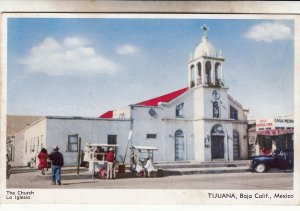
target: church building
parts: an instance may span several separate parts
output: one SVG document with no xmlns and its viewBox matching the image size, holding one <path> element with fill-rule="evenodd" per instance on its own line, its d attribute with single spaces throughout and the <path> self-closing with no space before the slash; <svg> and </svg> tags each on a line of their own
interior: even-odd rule
<svg viewBox="0 0 300 211">
<path fill-rule="evenodd" d="M 213 45 L 209 42 L 207 34 L 208 28 L 205 24 L 202 28 L 203 34 L 201 42 L 196 48 L 194 54 L 190 56 L 187 67 L 187 86 L 170 93 L 128 106 L 124 108 L 109 111 L 96 118 L 46 116 L 27 126 L 22 130 L 15 134 L 15 158 L 14 165 L 25 165 L 29 162 L 36 159 L 38 152 L 44 147 L 51 151 L 52 145 L 58 145 L 65 158 L 65 164 L 77 164 L 78 142 L 74 142 L 72 138 L 75 133 L 81 137 L 81 150 L 86 143 L 107 144 L 118 144 L 118 154 L 124 156 L 127 152 L 127 146 L 154 146 L 159 150 L 154 153 L 154 161 L 192 161 L 196 162 L 211 161 L 229 161 L 249 158 L 248 157 L 247 116 L 248 110 L 243 108 L 241 104 L 228 94 L 228 88 L 224 79 L 226 72 L 224 65 L 225 58 L 221 55 L 221 51 L 217 52 Z M 129 162 L 128 154 L 125 162 Z"/>
<path fill-rule="evenodd" d="M 99 117 L 116 119 L 123 118 L 132 120 L 133 142 L 134 145 L 151 145 L 156 146 L 159 150 L 158 155 L 155 159 L 167 161 L 187 160 L 204 161 L 247 159 L 248 155 L 247 126 L 247 116 L 248 110 L 243 108 L 241 104 L 228 94 L 228 88 L 224 80 L 224 75 L 226 72 L 223 68 L 225 59 L 220 52 L 218 53 L 214 47 L 208 40 L 207 33 L 208 27 L 205 25 L 202 26 L 203 35 L 200 43 L 195 50 L 194 55 L 190 56 L 187 69 L 188 86 L 168 94 L 128 106 L 128 107 L 107 112 Z"/>
</svg>

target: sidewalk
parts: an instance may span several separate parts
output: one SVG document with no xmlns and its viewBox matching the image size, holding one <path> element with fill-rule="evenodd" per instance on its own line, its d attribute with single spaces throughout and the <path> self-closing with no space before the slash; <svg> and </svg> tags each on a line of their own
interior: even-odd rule
<svg viewBox="0 0 300 211">
<path fill-rule="evenodd" d="M 250 170 L 248 166 L 249 165 L 233 166 L 235 165 L 222 166 L 224 165 L 218 166 L 214 166 L 215 164 L 211 166 L 209 166 L 201 164 L 201 167 L 197 164 L 180 164 L 179 166 L 174 164 L 175 165 L 157 165 L 158 172 L 157 177 L 173 176 L 180 175 L 206 174 L 213 174 L 234 173 L 249 172 Z M 66 177 L 71 178 L 69 179 L 84 178 L 92 178 L 92 174 L 85 169 L 80 169 L 80 173 L 78 176 L 76 168 L 68 167 L 68 169 L 62 169 L 62 174 Z M 137 177 L 136 174 L 128 170 L 127 169 L 125 173 L 116 173 L 116 177 L 119 178 L 133 178 Z"/>
<path fill-rule="evenodd" d="M 155 165 L 159 172 L 159 176 L 172 176 L 181 175 L 204 174 L 215 174 L 232 173 L 249 172 L 250 170 L 248 166 L 248 161 L 236 161 L 228 162 L 224 161 L 218 162 L 204 162 L 200 163 L 190 162 L 180 162 L 158 163 Z M 62 175 L 71 179 L 92 178 L 92 174 L 88 170 L 88 169 L 80 166 L 80 172 L 77 176 L 77 166 L 67 166 L 62 168 Z M 26 167 L 24 168 L 18 168 L 12 170 L 12 174 L 19 173 L 23 173 L 39 171 L 41 170 Z M 118 173 L 117 171 L 116 178 L 131 178 L 136 177 L 136 173 L 133 173 L 127 169 L 125 173 Z M 44 178 L 51 179 L 51 174 L 41 177 Z M 52 172 L 50 168 L 48 172 Z"/>
</svg>

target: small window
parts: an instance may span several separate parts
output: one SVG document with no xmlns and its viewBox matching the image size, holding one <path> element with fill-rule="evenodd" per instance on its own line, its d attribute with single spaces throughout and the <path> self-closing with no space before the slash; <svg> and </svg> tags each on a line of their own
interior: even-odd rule
<svg viewBox="0 0 300 211">
<path fill-rule="evenodd" d="M 116 145 L 117 143 L 117 135 L 108 135 L 107 143 L 109 144 Z"/>
<path fill-rule="evenodd" d="M 237 109 L 233 108 L 235 107 L 230 106 L 230 118 L 233 119 L 238 120 L 238 113 Z"/>
<path fill-rule="evenodd" d="M 70 152 L 77 152 L 78 150 L 78 134 L 74 134 L 76 135 L 68 135 L 68 145 L 67 150 Z"/>
<path fill-rule="evenodd" d="M 182 103 L 176 106 L 176 117 L 183 117 L 183 109 L 184 103 Z"/>
<path fill-rule="evenodd" d="M 147 136 L 147 139 L 156 139 L 157 135 L 155 134 L 147 134 L 146 138 Z"/>
</svg>

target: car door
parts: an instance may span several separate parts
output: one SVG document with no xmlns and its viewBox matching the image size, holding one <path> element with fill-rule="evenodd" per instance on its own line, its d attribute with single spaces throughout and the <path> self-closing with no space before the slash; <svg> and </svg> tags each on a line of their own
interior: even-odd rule
<svg viewBox="0 0 300 211">
<path fill-rule="evenodd" d="M 275 158 L 276 166 L 274 166 L 275 168 L 284 169 L 288 169 L 290 164 L 289 163 L 288 154 L 286 152 L 282 151 L 278 152 L 280 153 L 276 153 Z"/>
</svg>

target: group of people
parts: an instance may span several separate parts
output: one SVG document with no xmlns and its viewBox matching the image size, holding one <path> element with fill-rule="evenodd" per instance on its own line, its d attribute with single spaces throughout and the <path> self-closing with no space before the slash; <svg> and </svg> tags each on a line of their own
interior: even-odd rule
<svg viewBox="0 0 300 211">
<path fill-rule="evenodd" d="M 99 146 L 94 149 L 93 150 L 91 146 L 88 142 L 84 148 L 84 152 L 83 161 L 81 162 L 85 162 L 89 163 L 94 161 L 93 160 L 101 161 L 105 161 L 105 165 L 103 164 L 96 164 L 96 172 L 98 172 L 102 179 L 103 178 L 110 179 L 114 179 L 116 178 L 115 165 L 115 161 L 116 161 L 114 149 L 111 146 L 106 153 L 102 147 Z M 92 157 L 94 154 L 95 158 Z"/>
<path fill-rule="evenodd" d="M 52 164 L 52 185 L 57 185 L 55 184 L 61 185 L 61 168 L 63 167 L 64 163 L 64 159 L 62 153 L 59 152 L 59 148 L 58 146 L 54 146 L 52 151 L 49 156 L 48 153 L 46 149 L 44 148 L 42 148 L 42 149 L 38 155 L 39 163 L 38 168 L 42 170 L 41 174 L 42 172 L 43 176 L 45 173 L 45 169 L 49 170 L 48 169 L 48 162 L 47 164 L 48 157 Z"/>
<path fill-rule="evenodd" d="M 47 160 L 49 159 L 51 161 L 52 173 L 52 185 L 57 185 L 55 184 L 61 185 L 61 169 L 64 165 L 64 159 L 62 154 L 59 150 L 59 146 L 54 146 L 52 151 L 49 155 L 45 148 L 42 148 L 38 155 L 39 163 L 38 168 L 42 170 L 41 172 L 44 176 L 46 168 L 48 171 L 48 164 Z M 150 177 L 151 172 L 155 172 L 156 170 L 153 165 L 149 157 L 145 157 L 144 162 L 138 160 L 136 163 L 136 158 L 133 156 L 131 156 L 132 165 L 131 166 L 133 171 L 137 172 L 139 176 L 144 175 L 149 175 Z M 105 160 L 106 165 L 104 169 L 105 173 L 107 179 L 113 179 L 116 177 L 115 166 L 115 162 L 116 160 L 114 150 L 113 148 L 109 148 L 108 152 L 106 154 Z M 85 155 L 84 153 L 85 160 L 90 160 L 92 155 L 88 152 L 92 152 L 91 148 L 87 149 L 89 150 L 85 150 Z M 103 149 L 97 149 L 102 156 Z M 100 160 L 102 160 L 101 156 Z"/>
<path fill-rule="evenodd" d="M 141 160 L 136 161 L 134 154 L 132 154 L 131 159 L 131 170 L 137 172 L 138 176 L 151 176 L 151 172 L 156 172 L 157 170 L 153 165 L 152 161 L 151 161 L 150 157 L 146 157 L 144 158 L 144 162 L 140 161 Z M 144 165 L 142 164 L 145 163 Z"/>
</svg>

